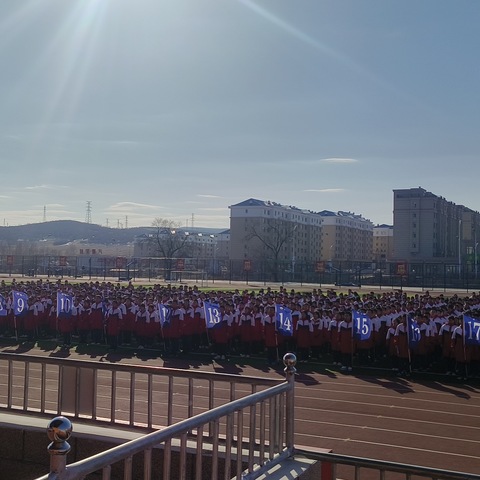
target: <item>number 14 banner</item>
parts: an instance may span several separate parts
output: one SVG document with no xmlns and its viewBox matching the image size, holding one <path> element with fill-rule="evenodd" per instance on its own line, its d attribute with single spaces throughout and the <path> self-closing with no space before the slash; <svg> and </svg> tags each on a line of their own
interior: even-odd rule
<svg viewBox="0 0 480 480">
<path fill-rule="evenodd" d="M 288 308 L 278 304 L 275 307 L 275 316 L 277 331 L 286 336 L 293 336 L 293 328 L 292 311 Z"/>
</svg>

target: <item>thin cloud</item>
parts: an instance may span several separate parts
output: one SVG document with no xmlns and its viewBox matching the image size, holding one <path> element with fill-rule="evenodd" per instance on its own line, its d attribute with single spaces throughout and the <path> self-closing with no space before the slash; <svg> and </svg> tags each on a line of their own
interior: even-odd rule
<svg viewBox="0 0 480 480">
<path fill-rule="evenodd" d="M 29 186 L 25 187 L 25 190 L 50 190 L 62 188 L 69 188 L 63 185 L 51 185 L 43 184 L 41 185 Z"/>
<path fill-rule="evenodd" d="M 308 192 L 325 193 L 338 193 L 346 191 L 344 190 L 346 189 L 338 188 L 327 188 L 325 189 L 308 189 L 304 190 L 304 192 Z"/>
<path fill-rule="evenodd" d="M 217 195 L 207 194 L 199 194 L 196 196 L 204 198 L 221 198 L 221 197 Z"/>
<path fill-rule="evenodd" d="M 323 163 L 344 164 L 347 164 L 358 163 L 357 159 L 350 158 L 332 157 L 333 158 L 328 158 L 320 160 Z"/>
<path fill-rule="evenodd" d="M 107 208 L 107 211 L 111 211 L 126 210 L 142 208 L 145 209 L 156 209 L 165 208 L 155 205 L 146 204 L 131 202 L 119 202 Z"/>
<path fill-rule="evenodd" d="M 224 207 L 213 207 L 211 208 L 200 208 L 197 210 L 206 211 L 228 211 L 228 209 Z"/>
</svg>

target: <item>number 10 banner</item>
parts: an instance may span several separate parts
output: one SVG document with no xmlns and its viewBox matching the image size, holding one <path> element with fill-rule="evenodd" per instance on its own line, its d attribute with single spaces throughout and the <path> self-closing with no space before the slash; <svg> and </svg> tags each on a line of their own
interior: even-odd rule
<svg viewBox="0 0 480 480">
<path fill-rule="evenodd" d="M 70 317 L 72 313 L 73 297 L 70 295 L 61 292 L 57 292 L 57 317 Z"/>
</svg>

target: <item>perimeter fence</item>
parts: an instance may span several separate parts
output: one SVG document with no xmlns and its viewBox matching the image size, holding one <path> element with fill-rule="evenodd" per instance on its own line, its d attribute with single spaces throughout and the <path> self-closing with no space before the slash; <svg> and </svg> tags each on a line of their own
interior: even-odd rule
<svg viewBox="0 0 480 480">
<path fill-rule="evenodd" d="M 199 284 L 211 284 L 216 282 L 275 283 L 316 284 L 358 287 L 359 286 L 371 286 L 401 289 L 405 287 L 414 287 L 428 290 L 457 289 L 475 290 L 480 288 L 480 273 L 477 264 L 470 261 L 459 264 L 454 262 L 380 262 L 330 261 L 304 262 L 263 260 L 235 260 L 205 257 L 185 258 L 133 257 L 96 255 L 53 256 L 49 255 L 0 255 L 0 275 L 14 277 L 76 278 L 90 280 L 114 279 L 119 281 L 138 280 L 173 283 L 178 282 L 193 281 Z"/>
</svg>

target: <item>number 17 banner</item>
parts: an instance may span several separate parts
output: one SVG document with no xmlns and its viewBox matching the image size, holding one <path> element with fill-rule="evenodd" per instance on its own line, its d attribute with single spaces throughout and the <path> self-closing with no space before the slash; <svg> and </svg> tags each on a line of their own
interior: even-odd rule
<svg viewBox="0 0 480 480">
<path fill-rule="evenodd" d="M 464 337 L 465 341 L 465 345 L 480 345 L 480 320 L 464 315 L 463 319 L 464 321 L 464 329 L 465 333 Z"/>
</svg>

